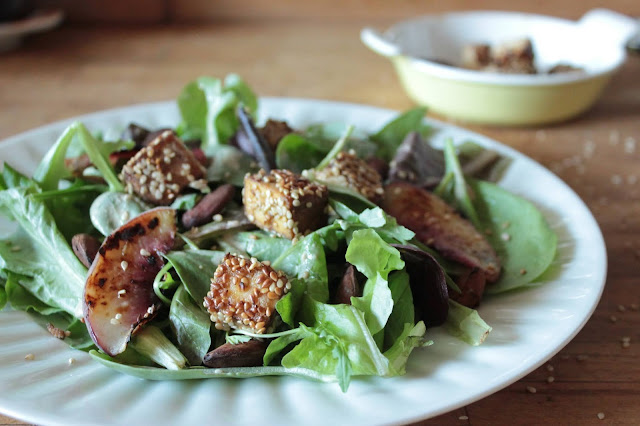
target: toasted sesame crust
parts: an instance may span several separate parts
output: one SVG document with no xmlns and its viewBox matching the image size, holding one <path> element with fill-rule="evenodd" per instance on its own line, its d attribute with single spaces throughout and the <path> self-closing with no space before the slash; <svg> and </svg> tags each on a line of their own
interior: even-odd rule
<svg viewBox="0 0 640 426">
<path fill-rule="evenodd" d="M 382 185 L 382 180 L 380 174 L 372 167 L 367 162 L 352 154 L 344 152 L 340 152 L 326 167 L 315 172 L 316 178 L 324 182 L 332 183 L 352 189 L 371 201 L 377 204 L 381 202 L 384 191 Z"/>
<path fill-rule="evenodd" d="M 206 191 L 208 189 L 205 177 L 206 171 L 190 150 L 170 130 L 162 133 L 147 146 L 143 148 L 132 158 L 123 167 L 120 177 L 126 186 L 126 190 L 130 193 L 135 193 L 144 200 L 155 205 L 169 205 L 187 187 Z"/>
<path fill-rule="evenodd" d="M 204 300 L 204 306 L 210 314 L 211 321 L 215 323 L 215 327 L 221 330 L 242 329 L 261 334 L 266 333 L 272 323 L 277 302 L 289 291 L 291 285 L 283 272 L 277 271 L 267 264 L 258 261 L 254 258 L 248 259 L 230 254 L 226 254 L 223 260 L 217 268 L 211 280 L 210 290 Z"/>
<path fill-rule="evenodd" d="M 267 174 L 264 170 L 260 170 L 257 174 L 246 176 L 244 181 L 243 198 L 245 213 L 250 221 L 261 228 L 275 233 L 289 239 L 293 239 L 306 234 L 325 225 L 327 220 L 328 191 L 326 186 L 312 182 L 301 176 L 286 170 L 274 170 Z"/>
</svg>

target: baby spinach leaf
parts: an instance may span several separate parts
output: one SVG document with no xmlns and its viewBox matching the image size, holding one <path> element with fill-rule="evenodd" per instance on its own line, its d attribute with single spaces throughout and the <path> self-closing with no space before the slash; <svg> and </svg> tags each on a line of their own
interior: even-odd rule
<svg viewBox="0 0 640 426">
<path fill-rule="evenodd" d="M 192 367 L 179 370 L 168 370 L 163 368 L 135 365 L 129 365 L 100 352 L 94 350 L 89 352 L 92 357 L 105 366 L 113 369 L 117 371 L 137 377 L 150 380 L 178 380 L 201 379 L 218 377 L 235 378 L 240 378 L 264 376 L 278 376 L 283 375 L 294 376 L 314 380 L 326 382 L 336 382 L 335 375 L 323 375 L 314 370 L 305 368 L 287 368 L 279 366 L 251 367 L 217 368 Z"/>
<path fill-rule="evenodd" d="M 120 192 L 106 192 L 96 197 L 91 206 L 89 212 L 90 218 L 93 225 L 102 235 L 107 236 L 130 220 L 142 213 L 153 208 L 133 195 Z"/>
<path fill-rule="evenodd" d="M 326 151 L 316 143 L 300 134 L 294 133 L 290 133 L 283 138 L 278 144 L 276 151 L 276 164 L 278 168 L 291 170 L 296 173 L 300 173 L 304 170 L 313 168 L 319 164 L 328 151 Z"/>
<path fill-rule="evenodd" d="M 426 108 L 419 107 L 407 111 L 398 116 L 387 124 L 376 133 L 370 136 L 370 140 L 376 143 L 378 146 L 377 156 L 387 161 L 387 162 L 392 160 L 398 148 L 408 133 L 415 131 L 423 135 L 428 131 L 429 127 L 422 122 L 426 113 Z"/>
<path fill-rule="evenodd" d="M 502 272 L 498 281 L 487 286 L 485 290 L 488 293 L 498 293 L 524 286 L 533 281 L 547 269 L 555 257 L 557 245 L 557 236 L 550 228 L 541 212 L 530 202 L 491 183 L 479 181 L 472 181 L 471 185 L 476 195 L 476 205 L 482 228 L 491 232 L 487 237 L 502 261 Z"/>
<path fill-rule="evenodd" d="M 258 170 L 257 165 L 253 159 L 243 152 L 233 146 L 223 145 L 209 147 L 208 155 L 211 159 L 211 163 L 207 170 L 207 178 L 209 181 L 230 183 L 240 187 L 244 185 L 244 176 L 248 173 L 252 173 Z"/>
<path fill-rule="evenodd" d="M 171 251 L 164 256 L 172 265 L 190 296 L 198 305 L 202 309 L 201 305 L 210 289 L 210 280 L 214 275 L 216 268 L 222 261 L 225 255 L 225 252 L 205 250 L 188 250 L 184 251 Z"/>
<path fill-rule="evenodd" d="M 176 337 L 178 347 L 185 356 L 191 365 L 200 365 L 211 344 L 210 330 L 211 322 L 207 313 L 202 309 L 201 304 L 196 304 L 186 290 L 184 286 L 179 286 L 172 299 L 169 314 L 169 320 L 173 331 Z"/>
<path fill-rule="evenodd" d="M 301 303 L 303 294 L 306 289 L 306 284 L 301 280 L 296 278 L 290 279 L 291 288 L 288 293 L 277 302 L 276 307 L 277 312 L 279 313 L 284 323 L 285 323 L 291 327 L 295 327 L 295 318 Z"/>
<path fill-rule="evenodd" d="M 269 261 L 273 263 L 277 259 L 290 248 L 292 244 L 290 240 L 283 238 L 274 236 L 269 234 L 264 231 L 258 230 L 259 231 L 241 232 L 231 235 L 229 241 L 236 246 L 250 255 L 262 261 Z"/>
<path fill-rule="evenodd" d="M 307 293 L 314 299 L 325 303 L 329 297 L 327 264 L 323 245 L 320 236 L 314 233 L 311 233 L 293 245 L 272 262 L 272 268 L 283 270 L 290 278 L 295 277 L 303 279 L 307 287 Z"/>
</svg>

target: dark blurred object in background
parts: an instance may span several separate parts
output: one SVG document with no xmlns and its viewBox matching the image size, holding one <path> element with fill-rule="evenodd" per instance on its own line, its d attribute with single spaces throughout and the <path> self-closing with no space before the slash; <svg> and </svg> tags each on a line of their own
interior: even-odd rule
<svg viewBox="0 0 640 426">
<path fill-rule="evenodd" d="M 35 5 L 35 0 L 0 0 L 0 22 L 4 22 L 18 20 L 24 18 L 33 12 Z"/>
</svg>

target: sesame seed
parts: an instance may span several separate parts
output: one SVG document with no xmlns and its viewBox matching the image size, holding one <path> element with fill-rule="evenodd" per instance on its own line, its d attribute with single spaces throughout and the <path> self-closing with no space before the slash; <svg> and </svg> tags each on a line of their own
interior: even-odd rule
<svg viewBox="0 0 640 426">
<path fill-rule="evenodd" d="M 549 383 L 553 383 L 555 380 L 556 379 L 552 376 L 548 376 L 546 380 L 548 384 Z"/>
<path fill-rule="evenodd" d="M 21 250 L 21 247 L 19 246 L 13 246 L 11 249 L 12 252 L 17 252 Z"/>
<path fill-rule="evenodd" d="M 120 298 L 126 294 L 126 289 L 121 289 L 117 292 L 118 298 Z"/>
<path fill-rule="evenodd" d="M 223 216 L 221 214 L 217 214 L 213 216 L 213 220 L 216 222 L 221 222 L 223 220 Z"/>
<path fill-rule="evenodd" d="M 598 419 L 603 420 L 605 418 L 605 414 L 603 412 L 599 412 L 597 415 Z"/>
<path fill-rule="evenodd" d="M 149 314 L 152 314 L 154 311 L 154 306 L 150 306 L 147 310 L 148 315 Z"/>
<path fill-rule="evenodd" d="M 123 271 L 126 271 L 128 267 L 128 262 L 124 260 L 122 260 L 120 265 Z"/>
<path fill-rule="evenodd" d="M 623 349 L 624 347 L 625 349 L 630 347 L 630 342 L 626 341 L 625 341 L 621 344 Z"/>
<path fill-rule="evenodd" d="M 35 359 L 35 355 L 32 353 L 28 353 L 30 354 L 25 355 L 24 359 L 30 361 L 34 360 Z"/>
<path fill-rule="evenodd" d="M 546 367 L 547 371 L 552 372 L 554 371 L 554 369 L 553 365 L 549 364 Z"/>
<path fill-rule="evenodd" d="M 580 354 L 581 355 L 577 355 L 576 360 L 579 361 L 586 361 L 588 359 L 588 355 Z"/>
<path fill-rule="evenodd" d="M 537 390 L 535 387 L 531 386 L 527 386 L 526 388 L 527 392 L 534 394 L 538 391 Z"/>
<path fill-rule="evenodd" d="M 624 305 L 619 304 L 617 308 L 619 312 L 624 312 L 626 311 L 626 307 L 625 309 Z"/>
<path fill-rule="evenodd" d="M 150 252 L 143 248 L 141 249 L 140 250 L 139 254 L 146 257 L 150 256 Z"/>
<path fill-rule="evenodd" d="M 468 420 L 469 418 L 468 416 L 464 415 L 460 416 L 459 415 L 459 420 Z"/>
<path fill-rule="evenodd" d="M 519 271 L 520 275 L 525 275 L 527 273 L 526 269 L 523 268 Z"/>
<path fill-rule="evenodd" d="M 503 241 L 510 241 L 511 237 L 510 234 L 509 234 L 505 232 L 506 233 L 502 233 L 501 236 L 500 236 Z"/>
<path fill-rule="evenodd" d="M 69 366 L 74 365 L 76 361 L 75 358 L 72 357 L 68 359 L 68 364 Z"/>
<path fill-rule="evenodd" d="M 623 181 L 622 177 L 619 175 L 616 174 L 611 176 L 611 183 L 615 185 L 620 185 Z"/>
<path fill-rule="evenodd" d="M 611 315 L 610 317 L 610 321 L 613 323 L 617 322 L 617 317 L 615 315 Z"/>
</svg>

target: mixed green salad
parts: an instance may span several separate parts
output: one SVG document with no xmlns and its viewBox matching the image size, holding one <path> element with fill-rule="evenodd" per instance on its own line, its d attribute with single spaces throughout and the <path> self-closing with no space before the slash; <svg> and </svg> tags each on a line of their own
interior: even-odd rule
<svg viewBox="0 0 640 426">
<path fill-rule="evenodd" d="M 441 326 L 470 345 L 480 345 L 491 330 L 475 310 L 483 297 L 531 285 L 552 264 L 557 240 L 541 213 L 529 202 L 495 185 L 509 160 L 468 141 L 446 141 L 441 150 L 428 142 L 436 130 L 424 124 L 424 108 L 405 111 L 370 135 L 345 123 L 319 123 L 300 129 L 277 119 L 256 125 L 258 98 L 239 76 L 230 74 L 224 80 L 202 77 L 186 85 L 177 100 L 182 120 L 175 128 L 147 129 L 132 122 L 118 140 L 108 140 L 77 122 L 66 129 L 29 178 L 5 163 L 0 178 L 0 212 L 18 225 L 15 233 L 0 240 L 0 305 L 29 312 L 73 348 L 89 352 L 98 362 L 121 372 L 154 380 L 289 375 L 336 382 L 346 391 L 352 376 L 395 376 L 403 374 L 412 350 L 437 343 L 424 338 L 427 328 Z"/>
</svg>

